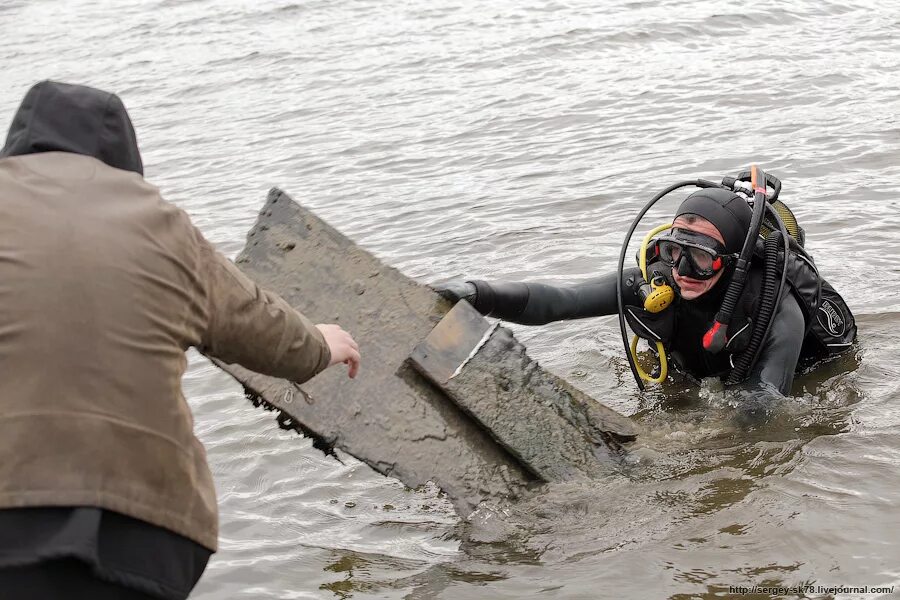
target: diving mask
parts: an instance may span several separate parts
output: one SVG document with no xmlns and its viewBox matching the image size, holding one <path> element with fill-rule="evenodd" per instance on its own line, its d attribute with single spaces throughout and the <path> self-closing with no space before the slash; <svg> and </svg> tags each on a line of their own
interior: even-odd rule
<svg viewBox="0 0 900 600">
<path fill-rule="evenodd" d="M 679 275 L 698 280 L 708 280 L 730 264 L 737 258 L 737 254 L 727 254 L 723 244 L 709 236 L 691 231 L 679 229 L 673 229 L 669 234 L 658 239 L 657 244 L 657 249 L 661 261 L 676 270 Z"/>
</svg>

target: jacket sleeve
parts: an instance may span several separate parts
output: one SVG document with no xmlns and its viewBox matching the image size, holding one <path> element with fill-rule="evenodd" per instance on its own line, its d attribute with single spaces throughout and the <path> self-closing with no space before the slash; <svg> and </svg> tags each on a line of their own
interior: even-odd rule
<svg viewBox="0 0 900 600">
<path fill-rule="evenodd" d="M 768 335 L 764 342 L 758 359 L 745 385 L 749 387 L 772 387 L 784 395 L 789 395 L 800 354 L 805 332 L 805 322 L 801 308 L 793 294 L 789 292 L 781 302 L 776 313 Z"/>
<path fill-rule="evenodd" d="M 472 281 L 476 288 L 475 308 L 483 314 L 511 322 L 529 325 L 539 325 L 561 320 L 568 320 L 617 314 L 616 283 L 616 272 L 604 276 L 569 286 L 557 286 L 535 283 Z M 639 304 L 633 288 L 640 271 L 636 268 L 624 270 L 622 286 L 625 303 L 630 305 Z"/>
<path fill-rule="evenodd" d="M 207 326 L 202 338 L 200 351 L 228 363 L 236 363 L 256 372 L 301 383 L 309 379 L 327 367 L 330 361 L 330 351 L 320 331 L 305 316 L 294 309 L 281 297 L 258 286 L 200 236 L 202 266 L 208 304 Z"/>
</svg>

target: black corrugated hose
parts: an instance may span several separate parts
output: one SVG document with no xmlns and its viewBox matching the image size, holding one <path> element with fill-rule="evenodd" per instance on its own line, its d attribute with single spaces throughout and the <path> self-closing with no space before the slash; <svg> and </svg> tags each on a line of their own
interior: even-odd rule
<svg viewBox="0 0 900 600">
<path fill-rule="evenodd" d="M 725 385 L 733 385 L 741 382 L 747 377 L 763 341 L 769 330 L 769 326 L 780 297 L 779 290 L 783 273 L 779 266 L 778 254 L 783 247 L 783 237 L 781 231 L 771 231 L 764 242 L 765 266 L 765 271 L 760 303 L 747 348 L 740 354 L 734 362 L 734 367 L 725 380 Z"/>
</svg>

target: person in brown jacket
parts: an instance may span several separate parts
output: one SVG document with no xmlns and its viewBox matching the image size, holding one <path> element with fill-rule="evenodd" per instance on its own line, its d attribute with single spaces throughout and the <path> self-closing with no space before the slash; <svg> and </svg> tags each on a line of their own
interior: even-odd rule
<svg viewBox="0 0 900 600">
<path fill-rule="evenodd" d="M 183 211 L 163 200 L 158 189 L 144 180 L 141 158 L 128 114 L 118 96 L 91 88 L 44 81 L 29 90 L 15 116 L 0 156 L 0 593 L 5 600 L 63 598 L 72 599 L 187 598 L 217 546 L 217 507 L 214 487 L 202 444 L 194 437 L 192 415 L 180 388 L 188 348 L 271 375 L 303 383 L 330 365 L 346 363 L 353 378 L 359 367 L 359 350 L 351 336 L 336 325 L 315 325 L 276 295 L 255 285 L 205 239 Z"/>
</svg>

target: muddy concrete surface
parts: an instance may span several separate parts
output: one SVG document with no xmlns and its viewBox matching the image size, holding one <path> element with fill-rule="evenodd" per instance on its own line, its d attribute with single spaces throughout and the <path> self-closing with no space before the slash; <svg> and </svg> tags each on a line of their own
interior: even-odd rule
<svg viewBox="0 0 900 600">
<path fill-rule="evenodd" d="M 598 477 L 617 470 L 618 456 L 625 451 L 620 442 L 634 440 L 638 431 L 630 420 L 603 406 L 542 368 L 528 356 L 524 347 L 507 328 L 493 326 L 465 301 L 457 304 L 413 352 L 412 359 L 417 368 L 450 396 L 462 408 L 489 431 L 494 438 L 543 481 L 558 482 L 587 477 Z"/>
<path fill-rule="evenodd" d="M 314 438 L 316 446 L 327 452 L 338 447 L 385 475 L 394 477 L 414 488 L 431 480 L 447 493 L 459 513 L 466 516 L 485 499 L 516 499 L 528 485 L 543 480 L 555 481 L 609 472 L 610 454 L 605 444 L 614 438 L 602 428 L 590 424 L 591 414 L 578 405 L 590 400 L 538 366 L 507 330 L 499 330 L 457 381 L 454 392 L 485 412 L 494 404 L 494 415 L 501 415 L 504 407 L 531 401 L 537 411 L 529 422 L 518 423 L 519 444 L 512 455 L 483 427 L 461 410 L 446 394 L 415 371 L 407 360 L 414 347 L 429 334 L 451 307 L 439 295 L 384 264 L 277 189 L 271 190 L 236 264 L 254 280 L 277 293 L 315 322 L 336 322 L 352 333 L 361 348 L 362 372 L 354 381 L 340 368 L 329 369 L 302 385 L 254 373 L 235 365 L 218 364 L 242 383 L 254 403 L 280 411 L 279 423 Z M 615 414 L 618 430 L 632 437 L 635 429 L 621 425 L 628 420 L 599 405 L 593 409 L 597 424 Z M 528 443 L 530 428 L 533 440 L 554 438 L 556 446 L 570 449 L 564 455 L 541 454 L 542 444 Z M 533 426 L 550 411 L 564 411 L 568 420 L 558 417 L 549 425 Z M 497 419 L 496 425 L 509 431 L 510 420 Z M 579 432 L 576 423 L 592 435 Z M 497 392 L 506 381 L 506 392 Z"/>
</svg>

